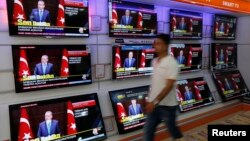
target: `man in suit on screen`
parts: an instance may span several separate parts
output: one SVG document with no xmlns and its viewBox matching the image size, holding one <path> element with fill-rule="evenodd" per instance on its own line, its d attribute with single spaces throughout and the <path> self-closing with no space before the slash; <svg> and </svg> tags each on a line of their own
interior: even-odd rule
<svg viewBox="0 0 250 141">
<path fill-rule="evenodd" d="M 142 109 L 140 104 L 137 104 L 136 99 L 132 99 L 131 101 L 131 105 L 129 107 L 129 116 L 134 116 L 135 115 L 142 114 L 142 112 L 143 114 Z"/>
<path fill-rule="evenodd" d="M 130 12 L 131 11 L 127 10 L 126 9 L 125 14 L 126 15 L 122 16 L 120 24 L 123 25 L 132 25 L 133 19 L 134 18 L 130 16 Z"/>
<path fill-rule="evenodd" d="M 181 51 L 180 49 L 179 56 L 177 58 L 177 62 L 180 64 L 186 65 L 185 64 L 186 59 L 185 56 L 182 55 L 184 54 L 182 49 Z"/>
<path fill-rule="evenodd" d="M 47 55 L 43 55 L 41 58 L 41 63 L 36 64 L 34 71 L 34 75 L 42 75 L 53 74 L 53 64 L 49 63 L 48 62 L 49 59 Z"/>
<path fill-rule="evenodd" d="M 185 19 L 186 18 L 182 17 L 178 27 L 179 30 L 186 30 L 186 26 L 187 28 L 186 24 Z"/>
<path fill-rule="evenodd" d="M 224 79 L 225 83 L 224 86 L 225 84 L 225 89 L 228 90 L 232 90 L 232 87 L 227 78 Z"/>
<path fill-rule="evenodd" d="M 219 57 L 219 61 L 222 62 L 224 61 L 224 51 L 225 50 L 221 49 Z"/>
<path fill-rule="evenodd" d="M 124 68 L 127 68 L 136 67 L 136 60 L 137 59 L 133 58 L 133 52 L 131 51 L 130 53 L 129 51 L 128 58 L 125 59 L 124 64 Z"/>
<path fill-rule="evenodd" d="M 53 113 L 51 111 L 47 111 L 46 113 L 45 111 L 45 121 L 44 121 L 39 124 L 39 128 L 37 134 L 37 136 L 38 138 L 52 136 L 50 135 L 57 134 L 61 134 L 61 132 L 59 126 L 59 122 L 57 120 L 53 120 Z"/>
<path fill-rule="evenodd" d="M 33 8 L 31 13 L 30 16 L 30 20 L 32 21 L 41 22 L 45 22 L 49 23 L 51 22 L 50 19 L 50 13 L 49 11 L 45 9 L 45 4 L 44 0 L 38 0 L 37 7 L 38 5 L 38 7 L 34 9 Z"/>
<path fill-rule="evenodd" d="M 193 98 L 193 93 L 190 91 L 188 86 L 185 86 L 185 94 L 184 92 L 185 101 L 191 100 L 195 98 Z"/>
</svg>

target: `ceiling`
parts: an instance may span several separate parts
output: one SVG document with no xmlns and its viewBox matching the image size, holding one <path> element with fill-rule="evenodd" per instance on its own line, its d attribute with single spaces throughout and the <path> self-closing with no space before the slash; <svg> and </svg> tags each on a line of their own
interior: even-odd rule
<svg viewBox="0 0 250 141">
<path fill-rule="evenodd" d="M 151 4 L 163 6 L 169 7 L 175 9 L 181 9 L 185 10 L 196 11 L 206 13 L 214 13 L 223 14 L 227 14 L 239 17 L 242 16 L 250 16 L 246 14 L 232 12 L 228 11 L 221 10 L 213 8 L 201 6 L 187 4 L 173 1 L 174 0 L 125 0 L 128 1 L 138 2 L 142 3 Z M 6 9 L 6 0 L 0 0 L 0 10 Z M 245 0 L 248 1 L 250 2 L 250 0 Z"/>
<path fill-rule="evenodd" d="M 201 12 L 205 13 L 209 13 L 216 14 L 214 13 L 221 14 L 227 14 L 239 17 L 242 16 L 248 16 L 250 15 L 239 13 L 233 12 L 222 10 L 217 9 L 208 7 L 201 6 L 188 4 L 177 2 L 173 0 L 126 0 L 128 1 L 139 2 L 141 3 L 152 4 L 156 5 L 169 7 L 175 9 L 179 9 L 193 11 Z M 249 1 L 250 1 L 250 0 L 246 0 Z"/>
</svg>

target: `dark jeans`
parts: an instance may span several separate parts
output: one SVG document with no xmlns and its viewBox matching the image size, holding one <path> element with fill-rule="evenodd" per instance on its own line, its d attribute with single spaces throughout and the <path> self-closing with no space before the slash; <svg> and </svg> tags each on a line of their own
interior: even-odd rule
<svg viewBox="0 0 250 141">
<path fill-rule="evenodd" d="M 154 134 L 156 130 L 157 125 L 159 124 L 164 120 L 168 129 L 168 130 L 174 139 L 178 139 L 183 137 L 183 136 L 179 129 L 176 125 L 176 114 L 177 106 L 156 106 L 153 111 L 148 115 L 145 126 L 144 127 L 144 141 L 154 141 Z"/>
</svg>

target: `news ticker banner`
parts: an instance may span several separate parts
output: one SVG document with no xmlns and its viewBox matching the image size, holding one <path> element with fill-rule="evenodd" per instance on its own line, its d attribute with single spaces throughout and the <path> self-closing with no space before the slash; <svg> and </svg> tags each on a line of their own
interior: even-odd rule
<svg viewBox="0 0 250 141">
<path fill-rule="evenodd" d="M 176 1 L 190 4 L 206 6 L 215 8 L 225 10 L 237 12 L 243 13 L 250 14 L 250 2 L 245 0 L 174 0 Z"/>
<path fill-rule="evenodd" d="M 249 141 L 250 139 L 250 125 L 208 125 L 208 141 L 223 140 L 230 140 L 245 141 Z"/>
</svg>

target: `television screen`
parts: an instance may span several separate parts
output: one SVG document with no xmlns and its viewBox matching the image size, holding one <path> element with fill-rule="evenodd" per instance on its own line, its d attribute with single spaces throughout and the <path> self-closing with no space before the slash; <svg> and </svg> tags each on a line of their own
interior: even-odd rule
<svg viewBox="0 0 250 141">
<path fill-rule="evenodd" d="M 121 0 L 109 0 L 109 27 L 110 27 L 109 31 L 109 35 L 112 37 L 152 37 L 156 36 L 157 32 L 157 15 L 154 11 L 154 7 L 153 5 L 149 5 L 137 3 L 129 2 Z"/>
<path fill-rule="evenodd" d="M 217 88 L 219 93 L 224 101 L 226 101 L 238 98 L 250 93 L 245 83 L 243 78 L 238 70 L 230 70 L 232 71 L 215 72 L 213 73 L 213 77 Z"/>
<path fill-rule="evenodd" d="M 114 112 L 115 117 L 117 124 L 119 133 L 122 134 L 130 132 L 141 128 L 144 126 L 146 117 L 144 108 L 145 106 L 148 93 L 149 89 L 149 86 L 143 86 L 145 87 L 140 87 L 127 89 L 109 92 L 112 105 Z"/>
<path fill-rule="evenodd" d="M 48 100 L 12 105 L 9 106 L 10 127 L 11 139 L 13 141 L 21 140 L 38 141 L 47 141 L 51 140 L 56 141 L 98 141 L 106 139 L 106 133 L 98 100 L 97 94 L 90 94 L 84 95 L 71 97 Z"/>
<path fill-rule="evenodd" d="M 175 57 L 179 65 L 181 72 L 186 72 L 197 71 L 202 69 L 202 49 L 201 44 L 170 44 L 169 49 L 170 54 Z"/>
<path fill-rule="evenodd" d="M 13 56 L 14 72 L 15 80 L 16 92 L 25 92 L 33 90 L 40 90 L 42 89 L 59 87 L 77 85 L 84 84 L 88 84 L 92 83 L 91 74 L 91 58 L 89 48 L 84 45 L 13 45 L 12 48 Z"/>
<path fill-rule="evenodd" d="M 118 45 L 113 47 L 113 79 L 120 79 L 125 78 L 138 76 L 151 75 L 152 73 L 153 68 L 151 66 L 151 62 L 155 56 L 155 53 L 153 48 L 152 45 L 131 45 L 127 44 L 125 45 Z"/>
<path fill-rule="evenodd" d="M 208 105 L 212 104 L 215 102 L 213 98 L 207 83 L 204 79 L 205 78 L 199 77 L 201 78 L 197 78 L 181 80 L 177 81 L 177 94 L 176 94 L 178 102 L 180 102 L 180 103 L 179 107 L 181 112 L 183 112 L 198 108 Z"/>
<path fill-rule="evenodd" d="M 18 35 L 22 36 L 24 35 L 33 36 L 37 35 L 42 36 L 74 36 L 85 37 L 89 36 L 88 8 L 88 0 L 6 0 L 7 2 L 8 11 L 9 27 L 9 31 L 10 35 Z"/>
<path fill-rule="evenodd" d="M 191 12 L 187 11 L 175 10 L 171 9 L 173 10 L 170 10 L 170 34 L 172 39 L 202 39 L 203 14 L 201 13 Z"/>
<path fill-rule="evenodd" d="M 214 43 L 212 44 L 211 53 L 211 69 L 214 70 L 220 70 L 224 69 L 237 68 L 237 44 L 226 44 Z"/>
<path fill-rule="evenodd" d="M 219 15 L 215 15 L 214 30 L 214 39 L 232 40 L 234 40 L 236 37 L 236 28 L 237 18 L 235 17 Z"/>
</svg>

